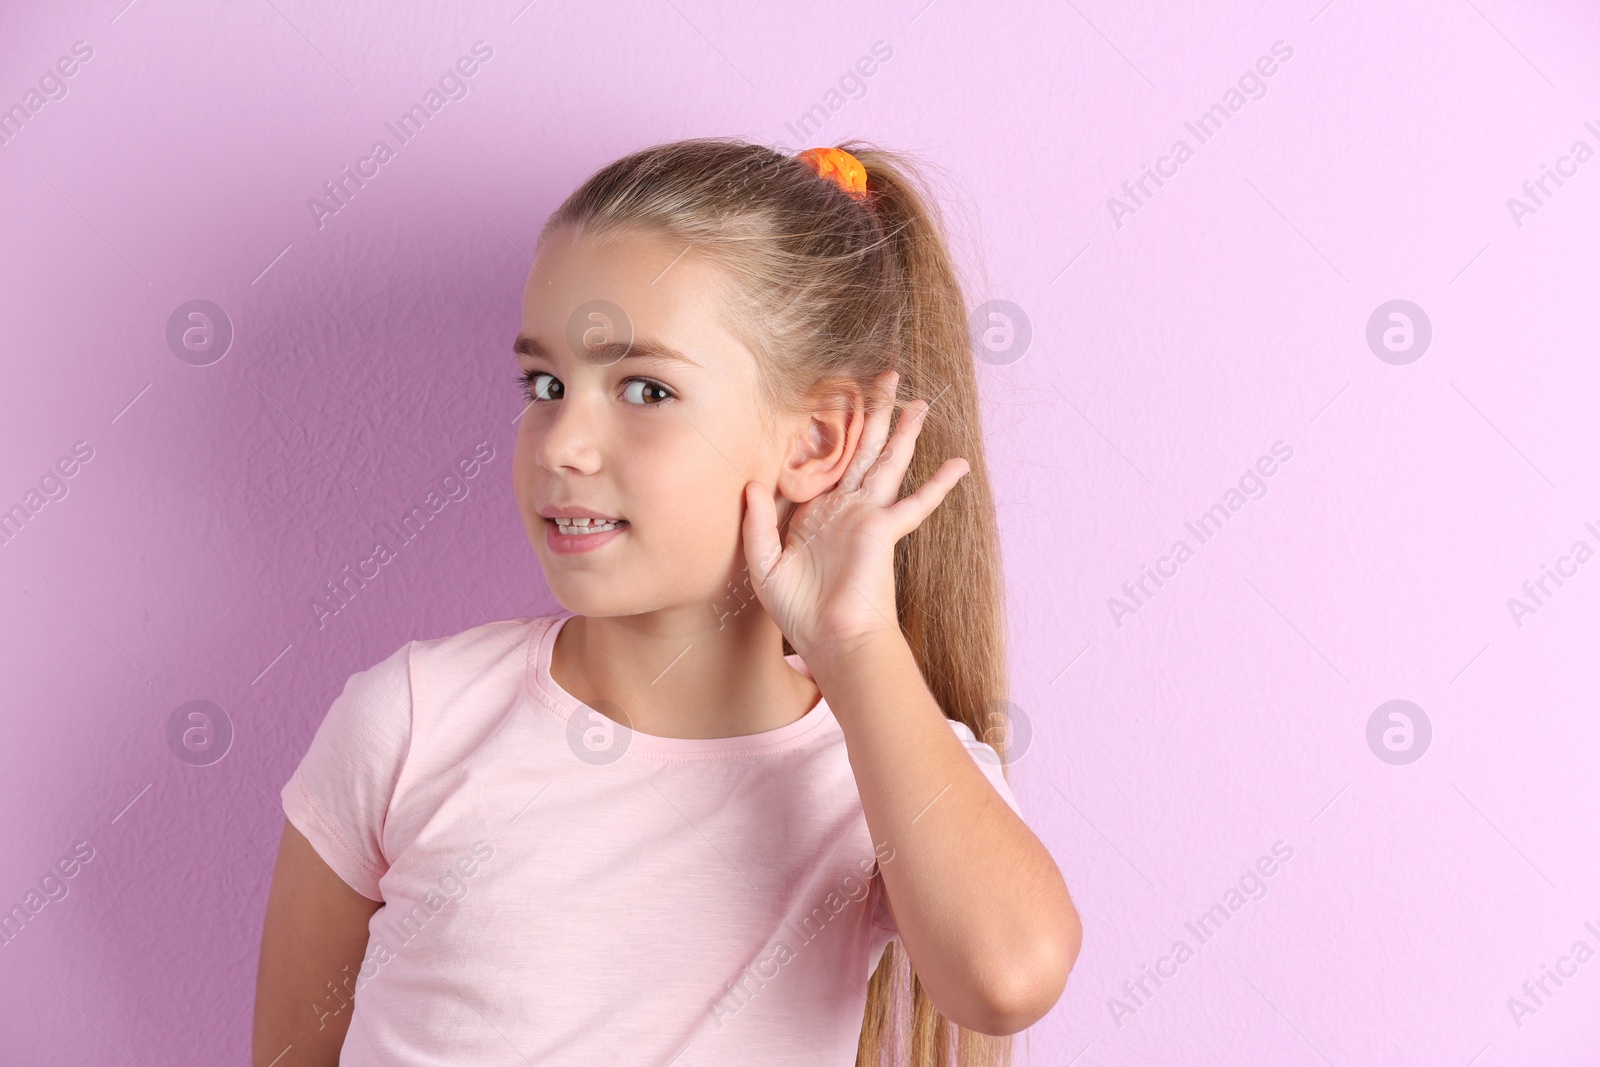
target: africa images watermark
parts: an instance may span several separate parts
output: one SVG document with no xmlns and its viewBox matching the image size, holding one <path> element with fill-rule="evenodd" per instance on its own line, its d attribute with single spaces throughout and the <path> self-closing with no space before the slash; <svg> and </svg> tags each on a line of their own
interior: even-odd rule
<svg viewBox="0 0 1600 1067">
<path fill-rule="evenodd" d="M 37 79 L 37 88 L 30 88 L 24 92 L 20 101 L 0 110 L 0 145 L 8 145 L 48 103 L 64 99 L 69 93 L 69 81 L 94 55 L 94 49 L 81 39 L 72 44 L 70 55 L 63 55 Z"/>
<path fill-rule="evenodd" d="M 1557 557 L 1554 568 L 1541 562 L 1539 578 L 1525 580 L 1522 586 L 1522 597 L 1514 596 L 1507 598 L 1507 608 L 1517 629 L 1521 629 L 1527 616 L 1537 613 L 1553 595 L 1552 582 L 1557 591 L 1565 585 L 1564 579 L 1571 579 L 1577 576 L 1579 567 L 1595 556 L 1595 549 L 1581 537 L 1572 544 L 1567 553 Z M 1593 520 L 1585 523 L 1585 530 L 1600 542 L 1600 529 Z"/>
<path fill-rule="evenodd" d="M 1281 839 L 1273 843 L 1270 855 L 1262 855 L 1237 881 L 1237 886 L 1226 890 L 1220 902 L 1214 904 L 1197 918 L 1184 924 L 1199 947 L 1213 940 L 1231 918 L 1245 907 L 1247 900 L 1258 901 L 1265 898 L 1269 888 L 1266 880 L 1272 878 L 1294 855 L 1293 847 Z M 1121 988 L 1126 1000 L 1115 996 L 1107 998 L 1107 1007 L 1119 1030 L 1127 1017 L 1134 1015 L 1149 1003 L 1164 984 L 1163 979 L 1173 979 L 1178 975 L 1181 966 L 1195 958 L 1198 950 L 1181 937 L 1174 941 L 1168 952 L 1157 959 L 1154 966 L 1142 965 L 1140 976 L 1124 982 Z"/>
<path fill-rule="evenodd" d="M 395 918 L 393 914 L 394 905 L 385 901 L 385 919 L 375 926 L 362 965 L 355 974 L 347 963 L 337 986 L 332 979 L 326 982 L 328 993 L 310 1006 L 318 1021 L 318 1030 L 325 1028 L 327 1019 L 338 1015 L 350 1005 L 358 991 L 378 976 L 381 967 L 396 958 L 398 952 L 417 937 L 432 919 L 448 905 L 462 900 L 469 892 L 468 880 L 479 873 L 481 865 L 493 858 L 494 850 L 487 842 L 480 839 L 471 846 L 470 854 L 458 858 L 436 882 L 437 888 L 430 887 L 421 900 Z M 395 947 L 390 948 L 389 937 L 394 939 Z"/>
<path fill-rule="evenodd" d="M 69 854 L 63 856 L 39 878 L 37 887 L 29 889 L 21 902 L 0 913 L 0 946 L 8 946 L 48 904 L 65 899 L 71 890 L 68 881 L 76 876 L 84 865 L 91 861 L 96 855 L 94 847 L 87 839 L 76 843 Z"/>
<path fill-rule="evenodd" d="M 85 439 L 73 443 L 70 455 L 61 456 L 37 481 L 38 489 L 28 489 L 20 502 L 0 512 L 0 546 L 8 545 L 36 515 L 49 503 L 65 499 L 70 491 L 69 480 L 79 473 L 82 467 L 94 458 L 94 449 Z"/>
<path fill-rule="evenodd" d="M 1185 121 L 1184 128 L 1196 139 L 1193 147 L 1185 137 L 1178 137 L 1167 154 L 1158 157 L 1153 168 L 1145 163 L 1140 177 L 1123 182 L 1122 189 L 1125 199 L 1114 195 L 1108 198 L 1107 207 L 1116 228 L 1121 229 L 1125 218 L 1137 213 L 1169 179 L 1176 176 L 1181 165 L 1192 159 L 1198 146 L 1206 144 L 1218 134 L 1226 123 L 1250 101 L 1259 100 L 1267 94 L 1266 80 L 1277 72 L 1279 63 L 1286 63 L 1294 54 L 1292 47 L 1280 39 L 1273 43 L 1270 55 L 1259 56 L 1254 66 L 1238 77 L 1235 87 L 1228 87 L 1220 100 L 1192 121 Z M 1157 190 L 1150 189 L 1146 182 L 1153 182 Z"/>
<path fill-rule="evenodd" d="M 1122 588 L 1126 600 L 1114 596 L 1107 598 L 1107 606 L 1116 627 L 1120 629 L 1126 617 L 1135 614 L 1149 603 L 1155 592 L 1178 574 L 1179 567 L 1194 557 L 1198 548 L 1208 543 L 1233 515 L 1242 509 L 1248 501 L 1262 499 L 1268 492 L 1267 479 L 1277 473 L 1280 462 L 1285 463 L 1294 456 L 1292 447 L 1280 440 L 1273 443 L 1270 456 L 1264 455 L 1238 479 L 1237 486 L 1227 489 L 1220 500 L 1185 527 L 1198 543 L 1193 549 L 1182 536 L 1173 542 L 1168 553 L 1158 558 L 1153 567 L 1142 564 L 1140 577 L 1124 581 Z M 1156 585 L 1153 591 L 1147 583 Z"/>
<path fill-rule="evenodd" d="M 1554 168 L 1541 162 L 1541 175 L 1522 184 L 1521 190 L 1525 199 L 1514 196 L 1507 198 L 1506 205 L 1515 228 L 1521 229 L 1526 217 L 1537 213 L 1556 192 L 1565 185 L 1563 178 L 1574 178 L 1578 173 L 1578 168 L 1595 156 L 1595 150 L 1584 140 L 1580 138 L 1573 142 L 1568 153 L 1557 158 Z M 1600 128 L 1593 119 L 1583 124 L 1586 131 L 1600 141 Z"/>
<path fill-rule="evenodd" d="M 896 852 L 887 841 L 876 843 L 873 858 L 861 858 L 857 864 L 862 875 L 846 874 L 838 890 L 829 890 L 822 902 L 803 918 L 799 928 L 787 920 L 787 932 L 782 932 L 770 942 L 754 962 L 745 968 L 735 980 L 729 983 L 722 996 L 713 1006 L 711 1013 L 719 1028 L 752 1000 L 767 984 L 778 977 L 783 966 L 797 957 L 799 950 L 819 937 L 833 919 L 851 905 L 866 900 L 870 894 L 872 878 L 880 865 L 892 861 Z"/>
<path fill-rule="evenodd" d="M 1566 983 L 1565 979 L 1577 977 L 1579 967 L 1595 957 L 1596 951 L 1585 939 L 1579 938 L 1572 945 L 1568 953 L 1557 958 L 1554 969 L 1541 962 L 1539 978 L 1524 981 L 1521 989 L 1522 997 L 1514 995 L 1507 998 L 1507 1008 L 1517 1029 L 1521 1029 L 1527 1016 L 1537 1014 Z M 1600 942 L 1600 927 L 1593 921 L 1585 921 L 1584 926 L 1586 931 Z M 1552 981 L 1557 989 L 1549 988 Z"/>
<path fill-rule="evenodd" d="M 395 120 L 384 124 L 399 146 L 409 143 L 448 102 L 464 99 L 470 91 L 469 81 L 479 70 L 479 64 L 488 62 L 494 55 L 492 47 L 480 40 L 473 43 L 470 56 L 464 55 L 438 79 L 437 86 L 429 86 L 419 103 L 415 103 Z M 355 194 L 380 173 L 380 168 L 395 158 L 396 150 L 384 139 L 375 140 L 369 153 L 356 161 L 353 174 L 350 165 L 341 166 L 340 177 L 322 183 L 326 199 L 308 198 L 306 205 L 318 230 L 325 228 L 327 217 L 337 214 L 349 205 Z"/>
<path fill-rule="evenodd" d="M 428 524 L 452 501 L 464 501 L 471 491 L 466 483 L 480 472 L 482 466 L 494 458 L 494 447 L 486 440 L 477 444 L 471 453 L 457 460 L 440 479 L 436 488 L 430 488 L 421 501 L 405 512 L 398 527 L 386 520 L 370 556 L 356 561 L 354 574 L 347 563 L 341 570 L 342 576 L 325 584 L 323 598 L 313 597 L 308 600 L 319 630 L 325 629 L 327 620 L 349 606 L 360 590 L 382 573 L 381 568 L 399 556 L 386 538 L 391 537 L 399 548 L 411 544 Z"/>
<path fill-rule="evenodd" d="M 892 47 L 881 39 L 873 42 L 869 55 L 862 55 L 837 80 L 837 88 L 829 88 L 820 100 L 805 111 L 794 123 L 786 122 L 784 127 L 798 139 L 801 148 L 807 147 L 818 131 L 850 101 L 858 101 L 868 94 L 867 80 L 877 73 L 881 64 L 886 64 L 894 54 Z"/>
</svg>

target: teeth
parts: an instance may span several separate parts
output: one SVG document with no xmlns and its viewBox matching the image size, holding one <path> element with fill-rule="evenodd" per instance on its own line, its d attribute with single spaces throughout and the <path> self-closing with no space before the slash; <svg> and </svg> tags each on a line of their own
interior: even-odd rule
<svg viewBox="0 0 1600 1067">
<path fill-rule="evenodd" d="M 596 520 L 585 517 L 563 518 L 559 517 L 554 520 L 558 527 L 558 532 L 565 534 L 590 534 L 612 530 L 622 525 L 622 520 Z"/>
</svg>

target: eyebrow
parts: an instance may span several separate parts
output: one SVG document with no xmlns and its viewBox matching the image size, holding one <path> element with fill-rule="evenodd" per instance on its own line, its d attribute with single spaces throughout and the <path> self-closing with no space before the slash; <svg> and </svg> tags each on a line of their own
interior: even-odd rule
<svg viewBox="0 0 1600 1067">
<path fill-rule="evenodd" d="M 697 367 L 701 365 L 673 347 L 662 342 L 644 338 L 635 338 L 630 345 L 626 345 L 626 351 L 619 353 L 619 359 L 642 359 L 681 364 Z M 552 363 L 556 362 L 549 348 L 536 338 L 522 333 L 516 339 L 513 345 L 514 352 L 520 355 L 544 359 Z M 598 352 L 611 348 L 622 348 L 626 342 L 614 341 L 609 345 L 590 350 Z"/>
</svg>

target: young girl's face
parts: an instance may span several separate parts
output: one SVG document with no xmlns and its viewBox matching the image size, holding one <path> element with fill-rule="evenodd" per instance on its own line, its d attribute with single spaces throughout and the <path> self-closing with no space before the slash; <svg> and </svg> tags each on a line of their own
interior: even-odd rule
<svg viewBox="0 0 1600 1067">
<path fill-rule="evenodd" d="M 751 478 L 775 485 L 783 451 L 762 430 L 756 413 L 757 367 L 753 354 L 719 324 L 723 278 L 691 250 L 649 234 L 576 238 L 558 229 L 542 244 L 527 282 L 516 355 L 525 386 L 512 472 L 520 511 L 554 596 L 569 612 L 597 616 L 623 615 L 683 606 L 703 609 L 710 624 L 741 605 L 727 583 L 742 584 L 742 488 Z M 562 534 L 551 515 L 572 508 L 623 521 L 613 533 Z"/>
</svg>

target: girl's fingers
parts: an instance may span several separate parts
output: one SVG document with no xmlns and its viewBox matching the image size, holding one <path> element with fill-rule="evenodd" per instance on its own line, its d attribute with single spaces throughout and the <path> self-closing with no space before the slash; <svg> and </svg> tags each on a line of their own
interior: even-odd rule
<svg viewBox="0 0 1600 1067">
<path fill-rule="evenodd" d="M 747 567 L 758 586 L 763 583 L 781 556 L 782 547 L 776 522 L 776 508 L 770 493 L 762 483 L 751 480 L 745 487 L 745 512 L 743 522 L 743 540 Z"/>
<path fill-rule="evenodd" d="M 918 528 L 926 518 L 943 500 L 947 494 L 961 478 L 970 471 L 970 464 L 963 458 L 956 457 L 945 461 L 932 477 L 914 492 L 885 509 L 893 524 L 891 528 L 897 541 Z"/>
<path fill-rule="evenodd" d="M 846 493 L 853 493 L 861 487 L 871 466 L 876 460 L 888 435 L 889 421 L 893 406 L 893 400 L 899 377 L 898 372 L 890 370 L 878 379 L 884 395 L 869 415 L 855 456 L 837 488 Z"/>
<path fill-rule="evenodd" d="M 869 471 L 865 482 L 869 499 L 883 508 L 895 503 L 913 455 L 917 439 L 930 406 L 926 401 L 919 400 L 908 404 L 899 417 L 894 434 L 887 447 L 880 455 L 876 468 Z"/>
</svg>

